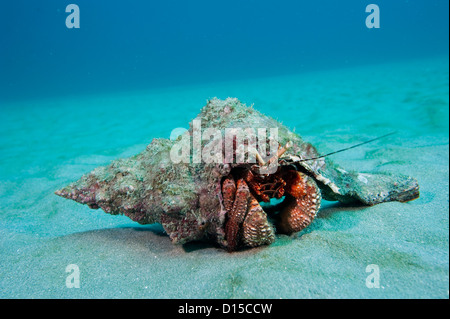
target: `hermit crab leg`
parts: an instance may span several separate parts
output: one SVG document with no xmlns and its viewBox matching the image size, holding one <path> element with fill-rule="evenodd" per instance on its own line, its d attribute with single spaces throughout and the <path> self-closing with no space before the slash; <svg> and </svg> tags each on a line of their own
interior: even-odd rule
<svg viewBox="0 0 450 319">
<path fill-rule="evenodd" d="M 255 247 L 263 245 L 272 243 L 275 239 L 275 233 L 273 228 L 271 224 L 267 221 L 267 216 L 258 202 L 252 195 L 248 207 L 248 211 L 242 227 L 243 237 L 243 244 L 250 247 Z"/>
<path fill-rule="evenodd" d="M 279 222 L 277 226 L 277 231 L 281 233 L 289 234 L 300 231 L 308 226 L 312 222 L 320 208 L 321 196 L 320 190 L 314 180 L 304 173 L 296 171 L 289 171 L 286 177 L 287 182 L 286 193 L 286 197 L 284 203 L 284 207 L 279 216 Z"/>
<path fill-rule="evenodd" d="M 237 182 L 235 199 L 232 208 L 228 212 L 228 220 L 225 226 L 225 232 L 228 245 L 228 250 L 231 251 L 235 250 L 239 242 L 239 230 L 247 212 L 248 201 L 250 194 L 249 188 L 243 179 L 239 179 Z M 225 190 L 226 193 L 230 190 Z"/>
<path fill-rule="evenodd" d="M 239 179 L 235 186 L 231 177 L 225 179 L 222 185 L 222 189 L 224 200 L 224 205 L 227 210 L 228 219 L 225 226 L 225 231 L 227 242 L 227 247 L 229 251 L 234 251 L 241 243 L 246 246 L 253 247 L 272 243 L 275 239 L 274 229 L 268 221 L 267 216 L 256 199 L 251 194 L 248 186 L 244 179 Z M 233 204 L 230 205 L 232 191 L 235 191 L 235 198 Z"/>
<path fill-rule="evenodd" d="M 222 191 L 223 201 L 225 209 L 228 213 L 230 212 L 233 206 L 234 200 L 235 202 L 236 185 L 234 180 L 232 176 L 227 176 L 229 177 L 226 177 L 222 184 Z"/>
</svg>

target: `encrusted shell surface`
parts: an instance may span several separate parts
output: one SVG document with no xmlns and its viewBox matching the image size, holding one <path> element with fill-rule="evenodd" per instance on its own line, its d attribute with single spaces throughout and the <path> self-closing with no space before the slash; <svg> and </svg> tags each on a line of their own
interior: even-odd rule
<svg viewBox="0 0 450 319">
<path fill-rule="evenodd" d="M 174 243 L 183 243 L 203 239 L 214 241 L 223 247 L 227 245 L 224 234 L 225 210 L 222 200 L 221 183 L 223 177 L 229 174 L 234 165 L 226 162 L 216 163 L 196 163 L 192 160 L 188 163 L 181 162 L 176 164 L 171 160 L 170 153 L 173 146 L 183 140 L 182 136 L 176 141 L 165 139 L 154 139 L 143 152 L 129 158 L 116 160 L 83 176 L 77 181 L 57 191 L 57 195 L 85 204 L 94 209 L 100 208 L 110 214 L 123 214 L 140 224 L 161 223 Z M 225 129 L 234 128 L 278 128 L 278 142 L 283 145 L 291 140 L 293 146 L 283 155 L 283 159 L 287 164 L 292 163 L 302 166 L 307 173 L 316 180 L 324 199 L 345 202 L 355 202 L 365 205 L 372 205 L 387 201 L 406 201 L 419 197 L 417 180 L 407 176 L 384 174 L 365 174 L 344 171 L 327 158 L 305 162 L 300 160 L 319 156 L 317 150 L 310 144 L 303 141 L 299 135 L 291 131 L 275 120 L 241 103 L 235 97 L 222 100 L 214 98 L 202 110 L 195 120 L 201 120 L 201 127 L 220 130 L 226 141 Z M 193 134 L 193 121 L 184 136 Z M 261 231 L 248 227 L 247 232 Z M 207 143 L 202 141 L 201 148 Z"/>
</svg>

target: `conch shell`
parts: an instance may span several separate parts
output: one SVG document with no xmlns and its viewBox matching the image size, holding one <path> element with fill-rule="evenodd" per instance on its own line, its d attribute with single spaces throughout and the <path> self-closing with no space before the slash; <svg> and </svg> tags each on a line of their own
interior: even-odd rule
<svg viewBox="0 0 450 319">
<path fill-rule="evenodd" d="M 321 190 L 323 199 L 358 203 L 362 205 L 372 205 L 388 201 L 407 201 L 419 197 L 419 188 L 416 180 L 408 176 L 384 174 L 362 174 L 341 169 L 327 158 L 305 161 L 305 159 L 321 156 L 312 145 L 303 141 L 299 135 L 291 131 L 275 120 L 241 103 L 235 98 L 220 100 L 215 98 L 210 100 L 197 117 L 190 123 L 190 128 L 176 140 L 154 139 L 143 152 L 132 157 L 113 161 L 108 166 L 98 167 L 75 182 L 55 192 L 58 195 L 113 215 L 122 214 L 141 224 L 161 223 L 173 243 L 181 244 L 199 240 L 208 240 L 226 248 L 227 242 L 224 230 L 227 212 L 224 207 L 221 186 L 224 177 L 230 174 L 231 170 L 239 165 L 227 159 L 222 146 L 234 142 L 229 140 L 225 130 L 236 128 L 278 128 L 278 143 L 292 145 L 283 155 L 279 165 L 300 165 L 314 179 Z M 173 160 L 174 155 L 195 146 L 203 149 L 214 146 L 223 151 L 207 163 L 194 152 L 188 151 L 188 156 L 183 160 Z M 195 140 L 195 124 L 200 124 L 202 130 L 215 130 L 223 139 Z"/>
</svg>

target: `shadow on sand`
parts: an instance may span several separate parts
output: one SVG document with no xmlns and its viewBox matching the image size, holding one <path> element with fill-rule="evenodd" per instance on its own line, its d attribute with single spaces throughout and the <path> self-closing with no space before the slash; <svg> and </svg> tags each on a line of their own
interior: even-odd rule
<svg viewBox="0 0 450 319">
<path fill-rule="evenodd" d="M 78 241 L 97 245 L 110 245 L 131 247 L 134 249 L 143 250 L 156 253 L 188 253 L 205 250 L 211 251 L 212 250 L 219 252 L 228 253 L 214 242 L 202 241 L 191 242 L 181 245 L 177 245 L 172 243 L 169 237 L 160 224 L 155 223 L 150 225 L 123 226 L 114 228 L 99 229 L 75 233 L 57 238 L 60 240 Z M 325 202 L 318 215 L 311 225 L 307 228 L 299 233 L 293 235 L 293 240 L 300 237 L 305 234 L 320 230 L 324 223 L 331 221 L 341 213 L 361 211 L 366 207 L 356 207 L 335 202 Z M 346 222 L 347 227 L 353 227 L 358 222 L 354 220 Z M 341 223 L 336 223 L 336 232 L 338 227 L 342 227 Z M 241 249 L 242 252 L 252 250 L 251 249 Z"/>
</svg>

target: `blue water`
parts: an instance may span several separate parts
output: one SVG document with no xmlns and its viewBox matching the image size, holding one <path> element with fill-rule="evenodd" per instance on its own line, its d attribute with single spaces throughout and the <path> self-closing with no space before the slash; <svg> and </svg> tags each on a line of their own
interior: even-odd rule
<svg viewBox="0 0 450 319">
<path fill-rule="evenodd" d="M 427 56 L 448 55 L 448 1 L 436 0 L 393 1 L 387 0 L 376 1 L 380 8 L 380 29 L 368 29 L 365 24 L 367 2 L 356 0 L 344 1 L 322 0 L 318 2 L 253 0 L 210 1 L 206 0 L 184 1 L 98 1 L 80 0 L 76 2 L 80 9 L 80 29 L 69 29 L 64 25 L 68 14 L 64 10 L 71 1 L 49 0 L 40 2 L 19 0 L 3 3 L 0 12 L 0 98 L 5 99 L 105 92 L 193 83 L 209 83 L 218 81 L 286 74 L 389 61 L 395 61 Z"/>
<path fill-rule="evenodd" d="M 1 4 L 0 17 L 0 298 L 448 298 L 449 278 L 449 82 L 448 1 L 376 1 L 380 9 L 380 29 L 366 28 L 366 2 L 360 1 L 196 1 L 42 1 L 17 1 Z M 137 154 L 155 137 L 169 137 L 173 128 L 186 127 L 210 97 L 235 97 L 284 123 L 326 153 L 393 131 L 398 134 L 332 157 L 346 169 L 400 173 L 417 177 L 421 188 L 421 198 L 409 203 L 388 203 L 370 207 L 343 207 L 327 201 L 308 230 L 291 237 L 279 236 L 273 245 L 230 255 L 214 246 L 196 244 L 185 247 L 173 245 L 158 225 L 141 226 L 122 216 L 111 216 L 54 195 L 54 191 L 80 178 L 85 173 L 112 160 Z M 67 29 L 65 7 L 72 2 L 80 7 L 80 29 Z M 68 264 L 78 264 L 81 274 L 80 288 L 66 288 L 66 270 Z M 368 288 L 366 267 L 377 264 L 381 273 L 379 288 Z"/>
</svg>

